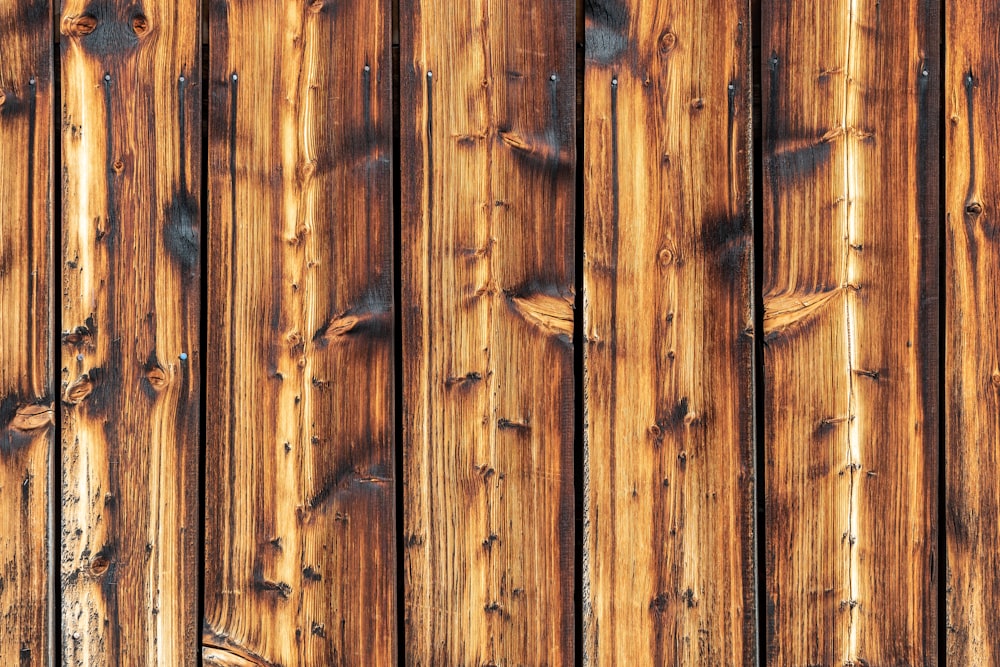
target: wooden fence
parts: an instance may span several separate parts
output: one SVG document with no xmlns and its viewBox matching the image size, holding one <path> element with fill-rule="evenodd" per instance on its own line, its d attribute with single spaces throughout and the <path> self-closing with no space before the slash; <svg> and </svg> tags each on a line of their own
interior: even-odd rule
<svg viewBox="0 0 1000 667">
<path fill-rule="evenodd" d="M 1000 1 L 972 0 L 209 0 L 0 0 L 0 665 L 391 665 L 480 667 L 582 665 L 1000 665 L 1000 181 L 994 171 L 1000 155 Z"/>
</svg>

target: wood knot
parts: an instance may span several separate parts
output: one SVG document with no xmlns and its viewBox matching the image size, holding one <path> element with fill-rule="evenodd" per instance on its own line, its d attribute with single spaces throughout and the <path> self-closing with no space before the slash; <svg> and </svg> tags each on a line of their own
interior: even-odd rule
<svg viewBox="0 0 1000 667">
<path fill-rule="evenodd" d="M 664 268 L 669 266 L 673 263 L 675 256 L 674 251 L 668 247 L 662 247 L 657 255 L 659 267 Z"/>
<path fill-rule="evenodd" d="M 110 560 L 104 556 L 97 556 L 92 561 L 90 567 L 91 571 L 95 576 L 99 576 L 105 573 L 108 569 L 110 565 Z"/>
<path fill-rule="evenodd" d="M 112 168 L 115 173 L 121 173 L 124 169 L 124 162 L 120 158 L 113 161 Z"/>
<path fill-rule="evenodd" d="M 43 428 L 54 423 L 54 410 L 52 405 L 48 405 L 32 404 L 19 407 L 16 411 L 13 419 L 10 423 L 10 428 L 17 431 L 24 432 L 28 432 Z"/>
<path fill-rule="evenodd" d="M 691 108 L 694 110 L 700 110 L 704 108 L 704 102 L 703 98 L 694 98 L 691 102 Z"/>
<path fill-rule="evenodd" d="M 965 210 L 966 214 L 973 216 L 979 216 L 983 211 L 982 203 L 975 201 L 966 204 Z"/>
<path fill-rule="evenodd" d="M 668 29 L 660 35 L 658 42 L 658 49 L 661 56 L 664 56 L 668 54 L 675 48 L 677 39 L 675 34 Z"/>
<path fill-rule="evenodd" d="M 62 23 L 62 34 L 72 37 L 79 38 L 93 33 L 97 26 L 97 18 L 89 13 L 76 16 L 65 16 Z"/>
<path fill-rule="evenodd" d="M 165 370 L 159 366 L 155 366 L 146 371 L 146 378 L 152 387 L 157 391 L 162 391 L 169 383 L 169 377 Z"/>
<path fill-rule="evenodd" d="M 84 374 L 68 385 L 64 393 L 63 402 L 68 405 L 76 405 L 87 398 L 93 391 L 94 385 L 89 375 Z"/>
<path fill-rule="evenodd" d="M 297 166 L 297 175 L 300 182 L 307 182 L 314 176 L 317 170 L 317 161 L 313 159 L 301 161 Z"/>
<path fill-rule="evenodd" d="M 1000 388 L 1000 371 L 994 371 L 991 377 L 991 381 L 992 385 L 996 388 Z"/>
<path fill-rule="evenodd" d="M 308 9 L 311 13 L 316 14 L 320 13 L 323 9 L 325 5 L 325 0 L 313 0 L 308 4 Z"/>
<path fill-rule="evenodd" d="M 149 31 L 149 24 L 146 16 L 139 14 L 132 18 L 131 24 L 133 32 L 138 36 L 141 37 Z"/>
<path fill-rule="evenodd" d="M 508 302 L 512 308 L 522 319 L 542 332 L 562 339 L 567 342 L 571 342 L 574 326 L 574 319 L 573 302 L 570 296 L 558 295 L 540 291 L 521 294 L 508 294 Z"/>
</svg>

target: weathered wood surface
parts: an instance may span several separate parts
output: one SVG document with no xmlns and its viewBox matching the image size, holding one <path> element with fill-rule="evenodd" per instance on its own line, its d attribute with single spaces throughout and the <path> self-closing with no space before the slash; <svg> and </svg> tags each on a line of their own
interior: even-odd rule
<svg viewBox="0 0 1000 667">
<path fill-rule="evenodd" d="M 873 0 L 840 0 L 821 4 L 781 0 L 762 2 L 763 266 L 765 407 L 767 658 L 776 664 L 933 665 L 937 660 L 937 585 L 941 556 L 937 548 L 938 416 L 938 282 L 939 278 L 938 139 L 940 84 L 938 3 L 920 0 L 890 3 Z"/>
<path fill-rule="evenodd" d="M 406 661 L 410 665 L 566 665 L 574 659 L 574 584 L 573 407 L 575 104 L 574 3 L 570 0 L 454 3 L 448 0 L 400 1 L 401 33 L 402 313 L 404 368 L 404 544 Z"/>
<path fill-rule="evenodd" d="M 205 619 L 203 639 L 205 664 L 394 665 L 397 633 L 393 387 L 391 20 L 389 2 L 350 1 L 216 0 L 211 4 L 210 172 Z"/>
<path fill-rule="evenodd" d="M 751 665 L 756 659 L 753 408 L 752 217 L 750 202 L 750 3 L 606 0 L 587 4 L 585 103 L 585 243 L 586 431 L 584 595 L 586 664 Z"/>
<path fill-rule="evenodd" d="M 997 632 L 1000 601 L 1000 495 L 997 484 L 1000 467 L 1000 385 L 998 310 L 1000 303 L 1000 222 L 1000 185 L 996 177 L 997 158 L 1000 154 L 1000 132 L 995 117 L 1000 95 L 1000 46 L 995 38 L 1000 21 L 1000 5 L 984 0 L 947 3 L 945 100 L 946 178 L 946 372 L 946 518 L 948 549 L 947 560 L 947 657 L 950 665 L 1000 665 L 1000 636 Z"/>
<path fill-rule="evenodd" d="M 199 433 L 200 203 L 200 3 L 195 0 L 148 0 L 140 6 L 125 0 L 65 0 L 60 24 L 62 59 L 62 397 L 62 663 L 69 665 L 192 665 L 196 663 L 200 532 L 198 498 Z"/>
<path fill-rule="evenodd" d="M 53 440 L 52 323 L 52 147 L 53 113 L 52 49 L 50 35 L 51 8 L 49 0 L 5 0 L 0 3 L 0 172 L 3 176 L 3 198 L 0 207 L 0 526 L 0 664 L 43 665 L 49 661 L 50 640 L 49 575 L 52 544 L 50 537 L 50 475 Z"/>
</svg>

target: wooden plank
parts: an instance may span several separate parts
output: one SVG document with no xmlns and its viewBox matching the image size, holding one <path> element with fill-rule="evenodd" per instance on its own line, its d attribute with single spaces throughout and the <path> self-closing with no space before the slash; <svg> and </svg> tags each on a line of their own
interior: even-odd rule
<svg viewBox="0 0 1000 667">
<path fill-rule="evenodd" d="M 0 211 L 0 443 L 0 516 L 4 517 L 0 538 L 0 628 L 0 664 L 47 665 L 51 642 L 49 605 L 51 460 L 53 446 L 52 317 L 52 154 L 53 104 L 51 10 L 50 0 L 5 0 L 0 3 L 0 173 L 4 174 L 4 196 Z"/>
<path fill-rule="evenodd" d="M 205 664 L 394 665 L 397 647 L 393 372 L 391 18 L 389 2 L 350 1 L 218 0 L 211 4 L 210 174 L 206 527 L 207 531 L 204 648 Z"/>
<path fill-rule="evenodd" d="M 200 77 L 199 2 L 192 0 L 107 1 L 65 0 L 62 18 L 62 324 L 62 663 L 70 665 L 192 665 L 196 663 L 200 532 L 198 499 L 200 359 Z"/>
<path fill-rule="evenodd" d="M 585 305 L 586 367 L 585 664 L 752 665 L 756 659 L 753 402 L 752 213 L 750 198 L 750 27 L 748 2 L 607 0 L 587 3 L 585 104 Z"/>
<path fill-rule="evenodd" d="M 933 665 L 937 659 L 937 526 L 939 209 L 938 204 L 939 20 L 937 3 L 918 0 L 890 3 L 873 0 L 839 0 L 822 4 L 768 0 L 762 3 L 764 363 L 765 375 L 767 658 L 776 664 Z"/>
<path fill-rule="evenodd" d="M 947 654 L 950 665 L 1000 665 L 1000 637 L 997 633 L 1000 586 L 996 565 L 1000 547 L 1000 495 L 995 482 L 1000 471 L 1000 379 L 997 268 L 1000 264 L 999 228 L 997 220 L 1000 185 L 993 175 L 996 156 L 1000 155 L 1000 130 L 996 125 L 996 108 L 1000 95 L 1000 72 L 997 68 L 996 26 L 1000 23 L 1000 5 L 982 0 L 947 3 L 945 101 L 946 124 L 946 332 L 946 509 L 948 582 L 947 587 Z"/>
<path fill-rule="evenodd" d="M 406 660 L 410 665 L 571 665 L 574 656 L 573 335 L 574 326 L 575 24 L 573 0 L 452 3 L 448 0 L 401 0 L 402 313 L 404 369 L 404 546 Z"/>
</svg>

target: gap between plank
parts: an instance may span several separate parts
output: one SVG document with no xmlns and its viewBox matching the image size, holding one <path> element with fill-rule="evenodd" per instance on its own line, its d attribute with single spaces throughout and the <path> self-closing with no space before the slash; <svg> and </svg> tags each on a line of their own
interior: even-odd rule
<svg viewBox="0 0 1000 667">
<path fill-rule="evenodd" d="M 395 458 L 394 462 L 395 486 L 396 601 L 397 665 L 405 665 L 405 578 L 404 563 L 405 553 L 404 530 L 404 462 L 403 399 L 404 393 L 402 327 L 401 313 L 402 277 L 401 161 L 400 84 L 401 80 L 399 34 L 400 9 L 398 0 L 392 0 L 391 16 L 392 98 L 392 172 L 393 204 L 392 208 L 393 230 L 392 238 L 393 250 L 392 275 L 393 301 L 393 412 L 395 441 L 394 446 Z"/>
<path fill-rule="evenodd" d="M 937 634 L 938 664 L 942 667 L 947 666 L 948 622 L 947 588 L 948 584 L 947 538 L 946 519 L 947 514 L 946 433 L 948 404 L 946 390 L 947 334 L 947 237 L 946 140 L 947 131 L 944 120 L 944 112 L 946 108 L 947 66 L 947 0 L 940 0 L 938 22 L 939 54 L 938 69 L 940 81 L 939 86 L 938 131 L 939 144 L 938 169 L 938 237 L 939 241 L 938 274 L 938 401 L 938 478 L 937 537 L 936 590 L 938 599 L 937 620 Z"/>
<path fill-rule="evenodd" d="M 575 190 L 575 257 L 573 355 L 575 392 L 574 397 L 574 506 L 575 510 L 574 533 L 574 657 L 575 665 L 584 665 L 584 548 L 584 499 L 586 491 L 583 483 L 586 461 L 584 441 L 585 437 L 586 419 L 584 332 L 584 241 L 585 237 L 584 212 L 584 174 L 583 163 L 585 147 L 584 136 L 585 52 L 584 0 L 576 0 L 576 157 Z"/>
<path fill-rule="evenodd" d="M 207 253 L 209 233 L 208 199 L 208 115 L 210 78 L 210 33 L 206 28 L 210 3 L 205 0 L 202 4 L 202 15 L 200 21 L 201 60 L 198 83 L 201 101 L 200 154 L 200 255 L 199 352 L 199 416 L 198 507 L 199 526 L 198 561 L 201 565 L 197 581 L 197 604 L 196 633 L 198 640 L 196 659 L 199 667 L 203 664 L 203 652 L 201 642 L 204 627 L 205 607 L 206 510 L 207 448 L 207 394 L 206 390 L 208 337 L 208 316 L 207 307 L 209 300 Z"/>
<path fill-rule="evenodd" d="M 752 53 L 750 62 L 752 94 L 751 128 L 752 136 L 752 160 L 751 173 L 753 232 L 753 290 L 754 362 L 753 380 L 755 477 L 754 500 L 756 509 L 755 536 L 756 560 L 755 565 L 757 644 L 756 664 L 765 665 L 768 652 L 767 621 L 768 612 L 766 579 L 765 466 L 766 457 L 765 422 L 764 325 L 763 284 L 763 177 L 762 97 L 760 72 L 762 33 L 760 0 L 753 0 L 751 10 Z"/>
<path fill-rule="evenodd" d="M 63 324 L 62 313 L 62 143 L 61 139 L 62 127 L 61 51 L 58 29 L 53 29 L 51 81 L 53 103 L 51 125 L 53 139 L 50 160 L 50 186 L 52 195 L 50 252 L 52 276 L 51 308 L 52 312 L 51 359 L 53 406 L 53 435 L 50 440 L 49 555 L 49 664 L 53 667 L 62 664 L 62 606 L 61 568 L 62 484 L 62 400 L 61 361 Z M 57 7 L 52 7 L 54 27 L 59 16 Z"/>
</svg>

